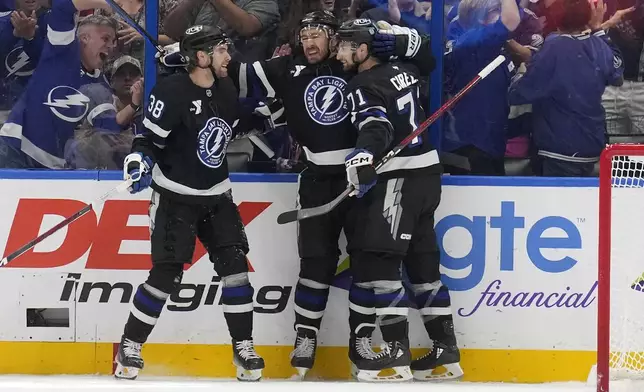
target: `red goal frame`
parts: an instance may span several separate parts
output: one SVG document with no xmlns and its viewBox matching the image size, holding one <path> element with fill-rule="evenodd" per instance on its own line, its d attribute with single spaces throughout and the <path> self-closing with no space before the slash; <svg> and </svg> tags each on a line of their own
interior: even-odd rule
<svg viewBox="0 0 644 392">
<path fill-rule="evenodd" d="M 632 144 L 614 144 L 607 147 L 600 156 L 599 195 L 598 253 L 598 296 L 597 319 L 597 392 L 609 392 L 610 376 L 610 304 L 611 255 L 612 173 L 612 161 L 615 156 L 644 156 L 644 145 Z"/>
</svg>

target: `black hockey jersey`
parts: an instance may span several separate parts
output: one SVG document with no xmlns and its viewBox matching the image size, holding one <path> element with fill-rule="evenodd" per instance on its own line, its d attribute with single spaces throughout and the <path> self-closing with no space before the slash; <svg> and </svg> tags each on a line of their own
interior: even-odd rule
<svg viewBox="0 0 644 392">
<path fill-rule="evenodd" d="M 283 101 L 288 128 L 294 138 L 303 148 L 309 168 L 321 173 L 345 174 L 344 162 L 347 155 L 354 149 L 357 136 L 349 118 L 349 109 L 344 92 L 348 82 L 356 73 L 344 71 L 341 63 L 333 56 L 318 64 L 308 64 L 304 55 L 290 55 L 257 62 L 250 64 L 229 64 L 230 73 L 239 76 L 240 98 L 253 97 L 261 100 L 266 97 L 275 97 Z M 421 47 L 413 59 L 409 59 L 427 75 L 434 69 L 434 63 L 427 37 L 423 37 Z"/>
<path fill-rule="evenodd" d="M 241 65 L 240 76 L 246 75 L 247 84 L 240 80 L 240 96 L 261 99 L 265 97 L 276 97 L 283 101 L 288 129 L 304 150 L 309 167 L 323 173 L 344 173 L 344 158 L 352 151 L 356 140 L 356 135 L 348 119 L 348 108 L 344 92 L 349 75 L 344 71 L 341 63 L 333 57 L 315 65 L 308 64 L 304 56 L 283 56 L 264 61 Z"/>
<path fill-rule="evenodd" d="M 379 160 L 417 128 L 426 118 L 419 101 L 420 94 L 417 69 L 413 65 L 398 63 L 382 63 L 355 76 L 347 86 L 347 98 L 351 106 L 351 121 L 358 133 L 356 148 L 369 150 L 374 156 L 375 161 Z M 442 172 L 438 154 L 429 141 L 428 132 L 425 131 L 384 166 L 379 173 L 381 178 L 401 177 L 418 174 L 433 174 Z"/>
<path fill-rule="evenodd" d="M 231 189 L 226 158 L 226 149 L 238 123 L 238 108 L 237 89 L 230 78 L 217 79 L 211 88 L 203 88 L 194 84 L 188 74 L 175 74 L 160 81 L 152 90 L 143 122 L 144 132 L 134 139 L 133 150 L 148 156 L 156 163 L 152 170 L 152 188 L 160 193 L 189 202 L 206 204 L 215 201 L 217 196 Z"/>
</svg>

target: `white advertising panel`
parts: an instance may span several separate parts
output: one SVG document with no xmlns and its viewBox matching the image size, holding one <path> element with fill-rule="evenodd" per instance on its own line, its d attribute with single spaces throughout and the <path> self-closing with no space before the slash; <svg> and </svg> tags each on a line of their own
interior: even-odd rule
<svg viewBox="0 0 644 392">
<path fill-rule="evenodd" d="M 452 289 L 452 303 L 459 343 L 463 348 L 504 349 L 594 350 L 596 333 L 597 261 L 597 187 L 462 186 L 446 185 L 436 219 L 437 238 L 441 247 L 443 280 Z M 110 200 L 0 270 L 0 312 L 3 316 L 0 340 L 115 342 L 120 339 L 134 293 L 150 267 L 147 212 L 149 192 L 134 196 L 124 193 Z M 299 265 L 296 243 L 296 224 L 276 225 L 277 214 L 295 206 L 296 183 L 290 182 L 235 182 L 233 194 L 243 217 L 250 244 L 251 281 L 255 289 L 255 338 L 258 345 L 291 345 L 293 340 L 293 298 Z M 117 181 L 61 180 L 15 180 L 1 180 L 0 209 L 0 247 L 6 255 L 116 185 Z M 204 249 L 198 245 L 192 265 L 185 272 L 181 289 L 172 295 L 149 341 L 158 343 L 229 344 L 229 336 L 220 306 L 220 284 Z M 348 341 L 347 276 L 341 272 L 331 296 L 323 324 L 321 345 L 342 346 Z M 69 328 L 25 328 L 25 316 L 27 308 L 69 308 Z M 417 315 L 412 311 L 412 344 L 426 346 L 427 338 Z"/>
</svg>

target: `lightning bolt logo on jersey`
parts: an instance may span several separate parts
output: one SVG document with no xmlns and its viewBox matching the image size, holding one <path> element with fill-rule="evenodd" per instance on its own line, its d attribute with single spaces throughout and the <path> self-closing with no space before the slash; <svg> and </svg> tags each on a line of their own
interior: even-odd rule
<svg viewBox="0 0 644 392">
<path fill-rule="evenodd" d="M 23 46 L 18 46 L 11 50 L 5 58 L 6 77 L 10 77 L 14 75 L 20 77 L 24 77 L 32 75 L 35 69 L 34 64 L 31 63 L 29 57 L 23 50 Z"/>
<path fill-rule="evenodd" d="M 52 113 L 60 119 L 72 123 L 76 123 L 83 119 L 88 110 L 90 101 L 88 97 L 83 94 L 79 91 L 71 87 L 65 86 L 57 86 L 50 91 L 47 97 L 47 101 L 42 104 L 49 106 Z"/>
<path fill-rule="evenodd" d="M 387 183 L 387 188 L 383 204 L 383 216 L 390 226 L 390 232 L 393 238 L 396 239 L 398 232 L 403 209 L 400 203 L 402 196 L 401 190 L 404 182 L 404 178 L 389 179 Z"/>
<path fill-rule="evenodd" d="M 222 118 L 214 117 L 208 120 L 203 128 L 199 131 L 197 143 L 198 143 L 197 154 L 201 162 L 206 166 L 212 168 L 218 168 L 223 164 L 228 144 L 232 136 L 232 128 Z"/>
<path fill-rule="evenodd" d="M 346 87 L 346 83 L 342 78 L 331 76 L 322 76 L 314 79 L 306 88 L 304 96 L 306 108 L 310 117 L 316 122 L 322 125 L 333 125 L 339 123 L 345 119 L 348 114 L 348 110 L 344 96 L 344 91 Z"/>
</svg>

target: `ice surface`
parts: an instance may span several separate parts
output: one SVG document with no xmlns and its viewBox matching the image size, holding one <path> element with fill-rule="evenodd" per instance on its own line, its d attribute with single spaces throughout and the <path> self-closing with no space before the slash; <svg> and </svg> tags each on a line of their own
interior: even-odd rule
<svg viewBox="0 0 644 392">
<path fill-rule="evenodd" d="M 212 391 L 225 392 L 233 390 L 237 392 L 302 392 L 303 388 L 308 392 L 345 392 L 341 390 L 354 392 L 358 389 L 362 392 L 507 392 L 596 392 L 595 386 L 580 382 L 536 384 L 484 383 L 455 382 L 429 383 L 412 382 L 408 383 L 385 383 L 371 384 L 347 382 L 306 382 L 305 386 L 299 381 L 278 381 L 266 380 L 259 383 L 241 383 L 235 380 L 141 377 L 135 381 L 117 380 L 109 376 L 0 376 L 0 391 L 89 391 L 93 390 L 110 391 L 162 392 L 177 391 L 183 392 L 200 391 Z M 622 382 L 611 385 L 611 392 L 644 392 L 644 385 L 632 382 Z"/>
</svg>

